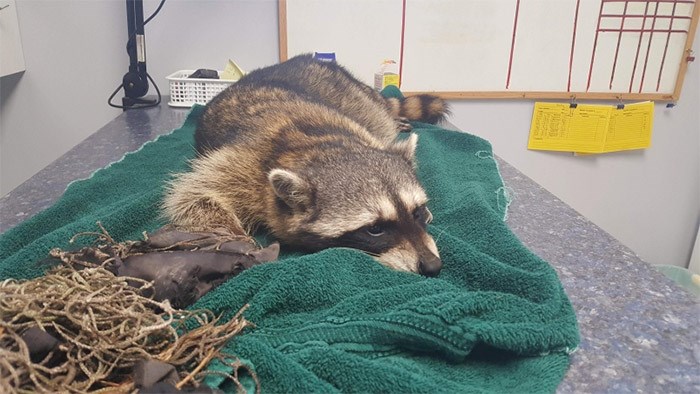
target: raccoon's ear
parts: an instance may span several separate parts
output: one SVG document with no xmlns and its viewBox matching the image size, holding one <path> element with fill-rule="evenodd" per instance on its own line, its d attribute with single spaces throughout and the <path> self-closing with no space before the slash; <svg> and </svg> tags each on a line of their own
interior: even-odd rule
<svg viewBox="0 0 700 394">
<path fill-rule="evenodd" d="M 403 140 L 394 142 L 389 146 L 388 150 L 401 154 L 404 158 L 411 162 L 413 162 L 415 158 L 415 154 L 418 138 L 418 134 L 412 133 L 409 137 Z"/>
<path fill-rule="evenodd" d="M 304 209 L 310 205 L 311 187 L 306 180 L 294 173 L 283 169 L 272 169 L 268 175 L 268 179 L 276 195 L 284 201 L 288 205 L 293 208 L 300 209 Z"/>
</svg>

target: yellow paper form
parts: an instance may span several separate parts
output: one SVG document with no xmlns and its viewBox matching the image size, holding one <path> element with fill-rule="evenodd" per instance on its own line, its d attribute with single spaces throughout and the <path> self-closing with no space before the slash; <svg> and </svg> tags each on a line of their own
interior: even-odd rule
<svg viewBox="0 0 700 394">
<path fill-rule="evenodd" d="M 551 103 L 535 103 L 528 145 L 528 149 L 589 153 L 601 153 L 622 150 L 645 148 L 649 146 L 653 121 L 653 102 L 626 105 L 623 109 L 617 109 L 611 106 L 603 105 L 590 105 L 580 104 L 575 108 L 571 108 L 569 104 Z"/>
<path fill-rule="evenodd" d="M 632 104 L 625 105 L 624 109 L 612 111 L 609 128 L 604 150 L 606 152 L 648 148 L 651 144 L 651 138 L 653 122 L 654 106 L 653 102 L 646 102 L 642 103 Z"/>
</svg>

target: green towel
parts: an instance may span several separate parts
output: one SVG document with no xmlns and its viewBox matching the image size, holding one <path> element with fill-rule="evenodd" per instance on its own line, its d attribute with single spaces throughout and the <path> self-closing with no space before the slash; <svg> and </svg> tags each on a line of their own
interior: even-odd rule
<svg viewBox="0 0 700 394">
<path fill-rule="evenodd" d="M 246 271 L 206 295 L 192 308 L 208 308 L 229 318 L 246 303 L 251 305 L 244 316 L 258 326 L 233 339 L 225 350 L 242 358 L 256 371 L 264 392 L 553 392 L 569 366 L 569 353 L 580 341 L 575 315 L 553 268 L 526 249 L 504 224 L 508 199 L 488 142 L 474 136 L 423 124 L 413 124 L 420 137 L 417 154 L 419 176 L 428 193 L 434 220 L 429 229 L 436 240 L 445 267 L 436 279 L 387 269 L 363 253 L 349 249 L 331 249 L 308 255 L 282 253 L 280 261 L 259 266 Z M 38 263 L 53 246 L 65 248 L 84 245 L 88 239 L 71 246 L 67 242 L 74 233 L 97 230 L 95 222 L 100 220 L 116 240 L 140 239 L 142 231 L 152 231 L 162 225 L 157 208 L 166 178 L 187 168 L 187 159 L 193 157 L 193 131 L 203 107 L 194 107 L 183 127 L 163 136 L 85 180 L 72 183 L 56 204 L 0 237 L 0 277 L 31 278 L 42 274 L 46 267 Z"/>
</svg>

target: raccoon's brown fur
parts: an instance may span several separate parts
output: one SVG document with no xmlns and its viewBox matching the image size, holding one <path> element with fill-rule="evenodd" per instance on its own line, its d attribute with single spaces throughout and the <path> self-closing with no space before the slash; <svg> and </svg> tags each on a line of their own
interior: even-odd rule
<svg viewBox="0 0 700 394">
<path fill-rule="evenodd" d="M 425 227 L 432 217 L 426 206 L 428 198 L 415 176 L 414 159 L 417 134 L 397 142 L 397 117 L 406 117 L 412 120 L 436 121 L 445 116 L 446 106 L 442 100 L 431 96 L 386 100 L 372 89 L 353 78 L 345 69 L 334 63 L 317 62 L 309 55 L 302 55 L 281 64 L 253 71 L 213 99 L 205 108 L 195 135 L 198 157 L 192 161 L 192 171 L 177 175 L 172 182 L 163 204 L 164 214 L 176 225 L 198 230 L 221 226 L 249 233 L 261 225 L 284 243 L 314 250 L 337 246 L 357 248 L 374 256 L 382 263 L 392 268 L 432 275 L 439 273 L 441 262 L 436 246 Z"/>
</svg>

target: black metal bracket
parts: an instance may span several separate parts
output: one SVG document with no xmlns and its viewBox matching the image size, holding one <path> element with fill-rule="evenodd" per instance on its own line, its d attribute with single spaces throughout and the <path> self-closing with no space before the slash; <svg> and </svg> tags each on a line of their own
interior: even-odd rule
<svg viewBox="0 0 700 394">
<path fill-rule="evenodd" d="M 155 102 L 155 100 L 140 99 L 148 92 L 149 87 L 146 68 L 146 58 L 143 7 L 143 0 L 126 0 L 128 38 L 126 49 L 130 59 L 129 70 L 124 76 L 122 82 L 122 86 L 124 90 L 125 96 L 122 100 L 124 107 L 142 106 L 144 104 L 150 104 Z"/>
</svg>

